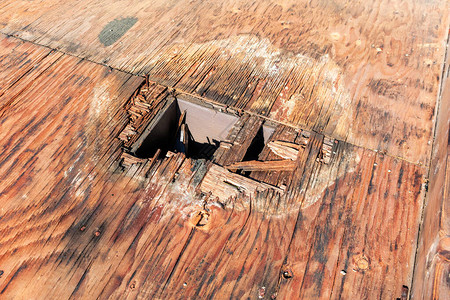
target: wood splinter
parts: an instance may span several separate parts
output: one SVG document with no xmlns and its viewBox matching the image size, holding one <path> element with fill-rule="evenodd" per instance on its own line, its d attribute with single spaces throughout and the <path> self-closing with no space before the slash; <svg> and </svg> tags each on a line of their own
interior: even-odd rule
<svg viewBox="0 0 450 300">
<path fill-rule="evenodd" d="M 275 161 L 247 161 L 234 163 L 227 166 L 227 169 L 232 170 L 255 171 L 293 171 L 295 167 L 295 161 L 288 159 L 283 160 Z"/>
<path fill-rule="evenodd" d="M 305 148 L 305 145 L 299 145 L 294 143 L 282 141 L 276 140 L 278 141 L 273 141 L 268 143 L 267 145 L 275 155 L 276 154 L 284 159 L 292 160 L 296 160 L 300 150 Z M 323 163 L 328 164 L 330 163 L 333 149 L 333 141 L 329 140 L 324 143 L 321 150 L 319 155 L 318 160 Z"/>
<path fill-rule="evenodd" d="M 281 157 L 285 159 L 294 160 L 296 160 L 299 150 L 303 148 L 302 146 L 294 143 L 282 141 L 276 140 L 278 141 L 275 141 L 269 142 L 267 146 L 271 149 L 272 152 Z"/>
</svg>

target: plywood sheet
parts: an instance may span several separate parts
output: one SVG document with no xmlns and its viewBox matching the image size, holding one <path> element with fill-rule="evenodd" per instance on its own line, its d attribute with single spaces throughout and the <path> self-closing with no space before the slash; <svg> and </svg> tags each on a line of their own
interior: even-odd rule
<svg viewBox="0 0 450 300">
<path fill-rule="evenodd" d="M 286 192 L 282 193 L 270 188 L 251 194 L 240 194 L 221 201 L 197 189 L 209 171 L 207 162 L 186 159 L 183 154 L 171 154 L 162 160 L 133 163 L 124 167 L 120 163 L 122 142 L 117 138 L 130 121 L 126 109 L 126 102 L 142 82 L 141 78 L 65 54 L 59 54 L 58 58 L 35 68 L 29 75 L 6 89 L 0 99 L 10 94 L 0 122 L 0 203 L 0 298 L 177 298 L 182 297 L 259 298 L 305 296 L 360 298 L 371 296 L 392 298 L 401 296 L 402 285 L 410 286 L 423 195 L 424 169 L 414 164 L 339 141 L 328 164 L 317 159 L 325 138 L 313 132 L 305 148 L 297 158 L 295 171 L 290 176 Z M 36 60 L 47 49 L 11 38 L 4 38 L 0 43 L 17 43 L 25 57 Z M 291 132 L 281 130 L 277 136 L 290 136 Z"/>
<path fill-rule="evenodd" d="M 432 131 L 449 23 L 449 4 L 446 0 L 420 1 L 319 1 L 188 1 L 138 1 L 128 0 L 105 2 L 100 0 L 78 1 L 27 1 L 5 0 L 0 6 L 1 32 L 12 35 L 133 73 L 148 73 L 158 82 L 223 103 L 316 131 L 366 148 L 379 150 L 415 163 L 428 165 L 432 140 Z"/>
<path fill-rule="evenodd" d="M 448 278 L 450 263 L 450 258 L 448 254 L 450 250 L 450 135 L 450 56 L 447 56 L 447 62 L 443 71 L 443 81 L 441 87 L 441 98 L 437 120 L 436 134 L 433 147 L 432 160 L 429 171 L 428 191 L 423 221 L 420 233 L 420 240 L 418 250 L 413 290 L 412 293 L 413 297 L 424 298 L 445 299 L 445 295 L 449 293 L 450 287 L 445 278 Z"/>
</svg>

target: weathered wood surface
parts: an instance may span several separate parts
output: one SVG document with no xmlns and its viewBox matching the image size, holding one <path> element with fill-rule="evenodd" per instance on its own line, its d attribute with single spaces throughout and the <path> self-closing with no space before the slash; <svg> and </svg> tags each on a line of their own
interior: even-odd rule
<svg viewBox="0 0 450 300">
<path fill-rule="evenodd" d="M 443 82 L 441 88 L 441 98 L 437 122 L 435 141 L 434 140 L 431 165 L 429 171 L 428 193 L 425 202 L 423 223 L 421 228 L 415 274 L 414 284 L 412 292 L 413 297 L 419 299 L 444 299 L 450 295 L 450 178 L 450 64 L 450 56 L 447 56 L 447 62 L 443 71 Z"/>
<path fill-rule="evenodd" d="M 293 171 L 295 168 L 295 162 L 290 159 L 285 159 L 286 160 L 263 161 L 252 160 L 250 161 L 237 162 L 227 166 L 227 169 L 231 170 L 254 171 Z"/>
<path fill-rule="evenodd" d="M 277 187 L 255 181 L 229 171 L 222 167 L 212 164 L 202 180 L 202 181 L 199 187 L 200 191 L 206 194 L 210 194 L 213 199 L 217 198 L 221 202 L 226 202 L 231 197 L 235 197 L 241 193 L 243 193 L 250 196 L 259 191 L 263 191 L 271 189 L 281 194 L 283 191 Z"/>
<path fill-rule="evenodd" d="M 433 137 L 433 125 L 449 22 L 449 4 L 447 0 L 345 1 L 240 1 L 143 1 L 127 0 L 106 2 L 102 0 L 76 1 L 45 1 L 3 0 L 0 6 L 0 32 L 12 35 L 136 74 L 150 73 L 151 78 L 158 82 L 232 106 L 248 110 L 312 130 L 366 148 L 380 150 L 415 163 L 428 165 Z"/>
<path fill-rule="evenodd" d="M 391 156 L 354 146 L 337 140 L 328 164 L 319 159 L 326 136 L 312 132 L 304 149 L 298 153 L 294 172 L 279 172 L 280 177 L 287 177 L 285 191 L 278 190 L 276 182 L 256 194 L 244 193 L 220 201 L 211 193 L 202 193 L 201 186 L 211 171 L 211 163 L 186 159 L 183 154 L 171 154 L 163 160 L 137 160 L 125 165 L 120 164 L 122 142 L 118 137 L 130 122 L 126 104 L 144 79 L 58 52 L 48 55 L 48 49 L 3 36 L 0 43 L 15 48 L 18 56 L 31 61 L 18 67 L 13 60 L 2 59 L 2 69 L 16 68 L 11 75 L 0 77 L 2 111 L 0 138 L 0 297 L 5 299 L 128 298 L 269 298 L 291 299 L 299 296 L 348 299 L 370 297 L 392 298 L 401 297 L 403 285 L 411 287 L 414 258 L 424 193 L 425 168 Z M 234 131 L 236 150 L 233 155 L 222 152 L 223 161 L 238 162 L 256 131 L 249 130 L 247 138 Z M 301 143 L 302 131 L 279 125 L 271 139 Z M 255 129 L 262 124 L 259 118 L 243 114 L 244 126 Z M 266 145 L 259 159 L 274 155 Z"/>
<path fill-rule="evenodd" d="M 226 141 L 221 142 L 220 146 L 214 155 L 214 161 L 218 164 L 226 166 L 235 162 L 239 162 L 243 160 L 247 152 L 247 150 L 263 124 L 263 120 L 261 118 L 247 114 L 244 114 L 236 123 L 230 131 Z"/>
</svg>

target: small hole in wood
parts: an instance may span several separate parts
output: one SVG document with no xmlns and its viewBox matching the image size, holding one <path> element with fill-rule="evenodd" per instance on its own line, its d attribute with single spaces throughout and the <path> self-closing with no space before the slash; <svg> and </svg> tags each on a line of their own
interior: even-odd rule
<svg viewBox="0 0 450 300">
<path fill-rule="evenodd" d="M 284 270 L 282 273 L 283 278 L 288 279 L 292 278 L 293 276 L 292 271 L 290 270 Z"/>
</svg>

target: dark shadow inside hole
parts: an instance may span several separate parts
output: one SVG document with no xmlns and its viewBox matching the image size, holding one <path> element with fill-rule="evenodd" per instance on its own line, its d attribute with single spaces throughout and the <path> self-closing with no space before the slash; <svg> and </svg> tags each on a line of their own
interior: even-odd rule
<svg viewBox="0 0 450 300">
<path fill-rule="evenodd" d="M 265 142 L 263 126 L 261 126 L 252 141 L 246 152 L 242 161 L 247 161 L 258 160 L 261 153 L 264 148 L 265 144 Z M 240 171 L 240 174 L 248 177 L 249 176 L 251 172 Z"/>
<path fill-rule="evenodd" d="M 265 145 L 263 126 L 261 126 L 252 141 L 249 147 L 246 152 L 245 157 L 244 155 L 243 161 L 245 161 L 258 160 L 259 156 L 259 155 L 262 151 Z"/>
<path fill-rule="evenodd" d="M 215 152 L 218 148 L 220 144 L 220 142 L 214 139 L 210 142 L 203 143 L 197 142 L 193 139 L 191 139 L 189 144 L 189 148 L 187 152 L 187 156 L 191 158 L 198 159 L 206 159 L 210 160 L 212 159 Z"/>
<path fill-rule="evenodd" d="M 162 108 L 144 131 L 140 139 L 137 140 L 132 150 L 137 157 L 142 158 L 149 158 L 153 157 L 158 149 L 161 149 L 160 157 L 164 157 L 169 150 L 173 150 L 176 139 L 177 121 L 180 114 L 178 106 L 175 101 L 170 101 Z"/>
<path fill-rule="evenodd" d="M 219 146 L 221 140 L 225 139 L 229 131 L 236 121 L 236 117 L 196 104 L 183 100 L 172 99 L 168 101 L 164 108 L 160 110 L 147 127 L 141 137 L 133 146 L 132 151 L 137 157 L 144 158 L 148 158 L 153 157 L 157 150 L 161 149 L 160 157 L 164 157 L 168 151 L 179 152 L 185 153 L 187 157 L 197 159 L 211 159 Z M 183 121 L 180 124 L 180 119 L 183 111 L 186 111 Z"/>
</svg>

